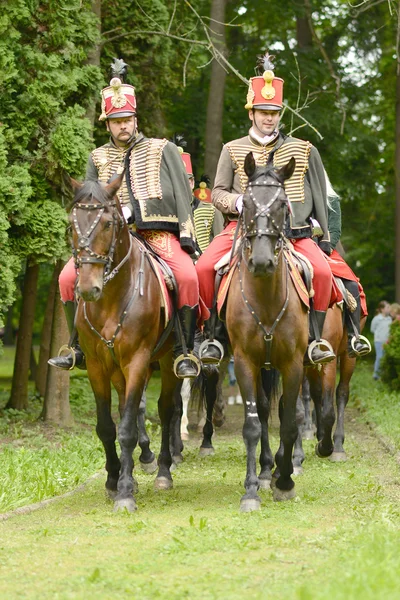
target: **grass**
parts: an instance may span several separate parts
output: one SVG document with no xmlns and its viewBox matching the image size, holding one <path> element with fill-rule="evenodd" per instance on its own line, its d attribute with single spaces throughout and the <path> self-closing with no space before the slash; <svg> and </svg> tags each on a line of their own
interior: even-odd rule
<svg viewBox="0 0 400 600">
<path fill-rule="evenodd" d="M 245 468 L 244 447 L 240 436 L 241 408 L 229 406 L 230 429 L 222 430 L 216 440 L 216 455 L 205 460 L 198 459 L 197 439 L 189 443 L 183 464 L 174 474 L 174 489 L 167 493 L 153 492 L 152 477 L 139 473 L 138 512 L 133 515 L 114 513 L 103 492 L 104 481 L 93 481 L 85 491 L 30 515 L 15 518 L 2 523 L 3 541 L 0 545 L 0 588 L 6 598 L 107 599 L 117 594 L 120 598 L 211 599 L 270 599 L 282 596 L 304 600 L 335 599 L 395 600 L 400 582 L 400 542 L 397 535 L 400 522 L 400 489 L 395 460 L 386 454 L 374 436 L 361 424 L 356 424 L 348 433 L 346 446 L 350 459 L 348 463 L 333 464 L 315 457 L 313 442 L 306 442 L 306 468 L 304 476 L 296 480 L 298 496 L 295 501 L 281 504 L 272 502 L 270 493 L 262 493 L 262 510 L 258 513 L 240 514 L 238 510 Z M 271 443 L 278 445 L 275 431 Z M 24 577 L 16 577 L 23 569 Z"/>
<path fill-rule="evenodd" d="M 242 409 L 236 405 L 227 408 L 227 425 L 215 435 L 216 455 L 203 460 L 198 457 L 199 438 L 195 435 L 185 447 L 185 461 L 174 473 L 174 489 L 166 493 L 156 493 L 153 488 L 153 478 L 138 471 L 139 492 L 136 498 L 139 509 L 136 514 L 114 513 L 103 491 L 104 479 L 92 481 L 84 491 L 29 515 L 15 517 L 1 524 L 0 553 L 0 590 L 6 599 L 109 599 L 112 595 L 124 599 L 242 599 L 267 600 L 283 596 L 296 600 L 396 600 L 400 584 L 400 472 L 395 457 L 388 454 L 364 422 L 373 420 L 382 434 L 388 434 L 393 444 L 398 440 L 398 396 L 386 393 L 380 384 L 373 382 L 371 366 L 360 361 L 353 379 L 351 407 L 347 410 L 346 439 L 347 463 L 332 463 L 315 457 L 313 441 L 305 442 L 306 459 L 304 475 L 296 479 L 297 499 L 288 503 L 273 503 L 270 492 L 262 492 L 262 507 L 259 513 L 241 514 L 238 510 L 245 471 L 245 452 L 241 437 Z M 82 479 L 102 466 L 104 460 L 100 445 L 94 434 L 94 403 L 85 378 L 73 378 L 71 382 L 71 404 L 76 421 L 84 424 L 67 431 L 50 430 L 35 420 L 40 408 L 39 400 L 31 400 L 31 412 L 22 416 L 5 411 L 0 423 L 2 472 L 6 472 L 8 503 L 13 499 L 38 498 L 62 492 L 78 484 L 77 474 L 86 473 Z M 148 394 L 153 414 L 158 383 L 155 379 Z M 152 435 L 153 450 L 158 451 L 160 440 L 156 428 Z M 277 448 L 277 430 L 272 429 L 272 447 Z M 3 479 L 0 483 L 0 494 L 4 491 Z"/>
<path fill-rule="evenodd" d="M 0 470 L 0 513 L 56 496 L 73 489 L 85 481 L 89 476 L 98 471 L 104 466 L 104 450 L 95 432 L 96 419 L 94 397 L 88 380 L 84 372 L 78 372 L 71 377 L 70 386 L 70 402 L 76 425 L 69 429 L 60 429 L 44 424 L 40 419 L 42 400 L 34 396 L 32 388 L 28 411 L 19 411 L 12 409 L 0 410 L 0 458 L 2 466 Z M 157 372 L 147 388 L 147 409 L 149 417 L 156 419 L 159 380 Z M 9 381 L 2 378 L 0 382 L 0 406 L 5 406 L 8 399 L 10 390 Z M 114 400 L 114 420 L 118 423 L 116 394 Z M 8 366 L 13 364 L 12 353 L 8 352 Z M 153 433 L 159 428 L 149 422 L 149 426 Z M 5 368 L 3 372 L 10 373 Z"/>
<path fill-rule="evenodd" d="M 400 404 L 400 394 L 395 392 L 391 392 L 382 382 L 373 380 L 372 375 L 372 366 L 367 362 L 359 361 L 351 382 L 351 405 L 356 406 L 360 411 L 360 418 L 366 422 L 373 423 L 377 428 L 380 434 L 389 439 L 392 445 L 400 451 L 400 420 L 399 416 Z"/>
</svg>

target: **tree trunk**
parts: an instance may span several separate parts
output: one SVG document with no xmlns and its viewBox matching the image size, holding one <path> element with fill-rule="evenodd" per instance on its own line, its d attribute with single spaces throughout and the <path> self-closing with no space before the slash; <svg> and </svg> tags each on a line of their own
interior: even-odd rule
<svg viewBox="0 0 400 600">
<path fill-rule="evenodd" d="M 70 373 L 56 368 L 49 368 L 47 372 L 46 386 L 44 398 L 42 417 L 46 422 L 65 427 L 72 426 L 73 420 L 69 400 L 69 383 Z M 61 346 L 66 343 L 69 337 L 68 329 L 61 300 L 57 289 L 55 296 L 53 315 L 53 321 L 50 350 L 51 356 L 56 356 Z"/>
<path fill-rule="evenodd" d="M 14 366 L 11 394 L 7 407 L 22 410 L 26 409 L 28 405 L 28 385 L 32 339 L 32 334 L 34 321 L 39 269 L 39 265 L 34 265 L 30 266 L 27 262 L 24 280 L 22 308 L 20 317 Z"/>
<path fill-rule="evenodd" d="M 204 172 L 210 177 L 212 185 L 214 181 L 218 161 L 222 147 L 222 123 L 224 103 L 224 96 L 226 73 L 215 58 L 212 62 L 210 83 L 207 109 L 205 143 L 205 165 Z M 221 52 L 226 53 L 225 36 L 225 12 L 227 0 L 212 0 L 210 27 L 212 31 L 211 36 L 214 44 Z"/>
<path fill-rule="evenodd" d="M 396 231 L 395 252 L 395 298 L 396 302 L 400 302 L 400 0 L 399 0 L 398 5 L 397 41 L 396 39 L 397 46 L 396 50 L 397 56 L 396 87 L 396 106 L 395 129 L 395 184 L 396 204 L 395 227 Z"/>
<path fill-rule="evenodd" d="M 52 329 L 53 318 L 55 301 L 61 264 L 59 261 L 54 268 L 53 273 L 48 292 L 48 296 L 46 305 L 44 318 L 41 335 L 40 345 L 39 360 L 35 382 L 37 391 L 42 398 L 45 394 L 48 366 L 49 366 L 47 362 L 50 357 L 50 349 Z"/>
</svg>

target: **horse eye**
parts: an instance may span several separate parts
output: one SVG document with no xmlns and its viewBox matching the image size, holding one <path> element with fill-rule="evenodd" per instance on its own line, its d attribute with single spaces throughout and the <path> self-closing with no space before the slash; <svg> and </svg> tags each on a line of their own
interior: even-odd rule
<svg viewBox="0 0 400 600">
<path fill-rule="evenodd" d="M 105 229 L 110 229 L 112 224 L 112 222 L 111 221 L 107 221 L 105 225 Z"/>
</svg>

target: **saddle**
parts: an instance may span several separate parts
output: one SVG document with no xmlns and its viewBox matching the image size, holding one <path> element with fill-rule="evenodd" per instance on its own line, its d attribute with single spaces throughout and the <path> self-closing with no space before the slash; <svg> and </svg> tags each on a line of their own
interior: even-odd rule
<svg viewBox="0 0 400 600">
<path fill-rule="evenodd" d="M 299 297 L 308 310 L 310 309 L 310 300 L 314 295 L 314 290 L 312 285 L 313 275 L 313 267 L 306 257 L 294 250 L 293 246 L 287 241 L 283 247 L 284 259 L 288 267 L 291 279 Z M 237 254 L 230 263 L 230 251 L 220 259 L 216 264 L 214 268 L 217 272 L 217 277 L 220 276 L 221 280 L 217 295 L 217 307 L 219 318 L 224 321 L 224 309 L 228 291 L 238 260 Z"/>
<path fill-rule="evenodd" d="M 161 295 L 161 306 L 164 310 L 164 328 L 166 328 L 173 315 L 175 306 L 178 296 L 178 288 L 175 277 L 169 266 L 153 249 L 144 238 L 134 231 L 129 231 L 148 260 L 149 264 L 157 278 L 160 287 Z"/>
</svg>

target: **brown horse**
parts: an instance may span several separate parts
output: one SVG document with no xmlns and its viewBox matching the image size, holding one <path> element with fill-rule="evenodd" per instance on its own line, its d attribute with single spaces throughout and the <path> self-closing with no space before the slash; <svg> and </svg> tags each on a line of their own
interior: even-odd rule
<svg viewBox="0 0 400 600">
<path fill-rule="evenodd" d="M 305 371 L 309 384 L 309 394 L 306 386 L 303 395 L 303 401 L 308 419 L 308 429 L 311 429 L 309 402 L 311 397 L 314 402 L 316 414 L 317 436 L 316 454 L 321 457 L 328 457 L 334 462 L 348 460 L 343 446 L 344 440 L 344 413 L 349 397 L 349 386 L 356 364 L 356 358 L 348 355 L 348 333 L 345 323 L 344 313 L 338 305 L 334 305 L 334 307 L 328 310 L 324 328 L 324 336 L 331 344 L 337 358 L 333 361 L 322 366 L 320 370 L 309 368 Z M 335 409 L 334 405 L 335 387 L 336 389 L 336 405 L 337 411 L 336 428 L 332 438 L 332 433 L 335 422 Z M 366 317 L 362 317 L 361 322 L 361 332 L 365 324 Z M 336 376 L 339 370 L 339 382 L 336 388 Z"/>
<path fill-rule="evenodd" d="M 106 489 L 114 500 L 114 510 L 125 509 L 131 512 L 137 509 L 134 497 L 136 483 L 132 474 L 134 465 L 132 455 L 138 441 L 137 421 L 142 394 L 149 376 L 151 360 L 158 360 L 160 364 L 162 387 L 159 402 L 159 411 L 162 427 L 161 450 L 158 459 L 158 473 L 154 484 L 158 490 L 172 487 L 170 468 L 172 462 L 169 445 L 170 423 L 174 410 L 174 390 L 178 381 L 173 372 L 171 343 L 167 342 L 158 355 L 153 354 L 164 328 L 159 283 L 144 249 L 138 244 L 130 233 L 123 217 L 120 205 L 115 195 L 122 181 L 122 174 L 112 183 L 104 187 L 97 182 L 75 183 L 75 197 L 70 219 L 72 227 L 74 255 L 78 268 L 77 293 L 80 298 L 77 311 L 76 322 L 80 343 L 85 354 L 89 379 L 96 399 L 97 415 L 97 433 L 105 448 L 107 477 Z M 118 393 L 121 420 L 117 434 L 122 453 L 119 459 L 115 448 L 116 430 L 111 413 L 111 383 Z"/>
<path fill-rule="evenodd" d="M 275 171 L 272 166 L 257 168 L 251 152 L 245 159 L 244 168 L 249 180 L 243 200 L 242 227 L 242 242 L 238 262 L 228 293 L 226 313 L 226 324 L 234 355 L 235 371 L 245 408 L 243 435 L 247 453 L 247 472 L 244 486 L 246 493 L 241 499 L 241 511 L 259 510 L 261 502 L 257 492 L 260 487 L 269 487 L 271 481 L 273 461 L 268 439 L 269 398 L 264 391 L 263 380 L 272 371 L 262 374 L 262 369 L 278 368 L 282 377 L 283 393 L 280 405 L 280 446 L 275 458 L 279 476 L 273 491 L 275 500 L 286 500 L 294 497 L 292 453 L 297 434 L 296 413 L 296 403 L 303 374 L 303 361 L 308 341 L 308 319 L 306 307 L 302 303 L 293 285 L 283 251 L 284 240 L 283 231 L 289 208 L 283 184 L 293 173 L 295 162 L 293 157 L 285 167 Z M 256 448 L 261 436 L 260 476 L 256 472 Z M 270 385 L 268 391 L 276 386 Z"/>
</svg>

